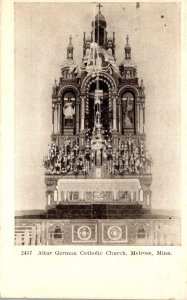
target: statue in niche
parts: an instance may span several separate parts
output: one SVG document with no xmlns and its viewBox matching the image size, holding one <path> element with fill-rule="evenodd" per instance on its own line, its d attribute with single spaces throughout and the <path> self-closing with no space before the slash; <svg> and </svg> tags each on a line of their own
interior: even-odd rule
<svg viewBox="0 0 187 300">
<path fill-rule="evenodd" d="M 72 126 L 73 124 L 73 117 L 75 114 L 75 108 L 73 107 L 73 103 L 70 99 L 64 104 L 63 111 L 65 118 L 65 125 L 68 126 Z"/>
<path fill-rule="evenodd" d="M 73 118 L 73 117 L 75 113 L 75 107 L 74 109 L 73 104 L 71 101 L 67 101 L 69 102 L 66 102 L 64 106 L 63 111 L 65 118 Z"/>
<path fill-rule="evenodd" d="M 134 118 L 133 114 L 134 108 L 134 99 L 129 97 L 127 97 L 125 108 L 124 119 L 124 127 L 127 128 L 133 128 L 134 126 Z"/>
<path fill-rule="evenodd" d="M 128 50 L 126 50 L 126 59 L 130 59 L 131 58 L 130 53 L 130 51 Z"/>
<path fill-rule="evenodd" d="M 131 79 L 131 74 L 130 70 L 127 70 L 126 73 L 126 79 Z"/>
</svg>

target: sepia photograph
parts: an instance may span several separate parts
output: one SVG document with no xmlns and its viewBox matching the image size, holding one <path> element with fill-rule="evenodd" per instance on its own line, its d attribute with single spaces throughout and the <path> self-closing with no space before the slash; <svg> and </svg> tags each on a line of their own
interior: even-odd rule
<svg viewBox="0 0 187 300">
<path fill-rule="evenodd" d="M 187 64 L 186 55 L 187 47 L 186 32 L 187 18 L 186 1 L 155 2 L 151 1 L 104 1 L 100 2 L 80 1 L 29 0 L 25 1 L 3 0 L 1 4 L 1 142 L 1 240 L 0 295 L 5 298 L 70 299 L 167 299 L 187 299 L 187 262 L 186 257 L 187 235 L 187 204 L 186 200 L 187 190 L 187 133 L 186 76 Z"/>
<path fill-rule="evenodd" d="M 141 3 L 137 2 L 127 3 L 89 3 L 36 3 L 14 3 L 15 91 L 15 245 L 128 245 L 173 246 L 180 245 L 180 214 L 181 210 L 180 195 L 180 33 L 180 3 L 175 2 Z"/>
</svg>

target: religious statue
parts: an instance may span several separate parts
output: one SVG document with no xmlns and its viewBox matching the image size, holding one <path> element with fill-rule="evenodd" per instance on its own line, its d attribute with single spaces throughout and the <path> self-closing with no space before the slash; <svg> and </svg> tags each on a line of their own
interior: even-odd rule
<svg viewBox="0 0 187 300">
<path fill-rule="evenodd" d="M 72 102 L 66 102 L 64 106 L 63 111 L 65 118 L 70 119 L 68 118 L 72 119 L 75 113 L 75 109 L 72 104 Z"/>
<path fill-rule="evenodd" d="M 126 104 L 124 118 L 124 122 L 125 128 L 133 128 L 134 124 L 133 126 L 133 101 L 129 96 L 126 101 Z"/>
<path fill-rule="evenodd" d="M 131 79 L 131 74 L 129 70 L 127 70 L 126 73 L 126 79 Z"/>
</svg>

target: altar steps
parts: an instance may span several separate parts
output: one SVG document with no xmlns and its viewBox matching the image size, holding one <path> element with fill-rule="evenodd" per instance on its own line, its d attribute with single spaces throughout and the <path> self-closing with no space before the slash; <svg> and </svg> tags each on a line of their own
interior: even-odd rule
<svg viewBox="0 0 187 300">
<path fill-rule="evenodd" d="M 47 213 L 47 217 L 49 218 L 62 219 L 122 219 L 131 217 L 134 218 L 139 217 L 147 213 L 148 212 L 142 209 L 142 205 L 138 204 L 129 205 L 119 204 L 83 204 L 81 205 L 58 205 L 54 208 L 52 208 L 48 209 Z"/>
</svg>

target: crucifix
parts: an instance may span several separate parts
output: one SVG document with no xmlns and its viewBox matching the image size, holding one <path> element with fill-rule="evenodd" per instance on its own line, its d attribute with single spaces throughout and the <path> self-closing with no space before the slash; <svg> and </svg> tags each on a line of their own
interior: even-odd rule
<svg viewBox="0 0 187 300">
<path fill-rule="evenodd" d="M 101 7 L 103 6 L 99 3 L 97 6 L 99 9 L 99 14 L 101 11 Z"/>
</svg>

